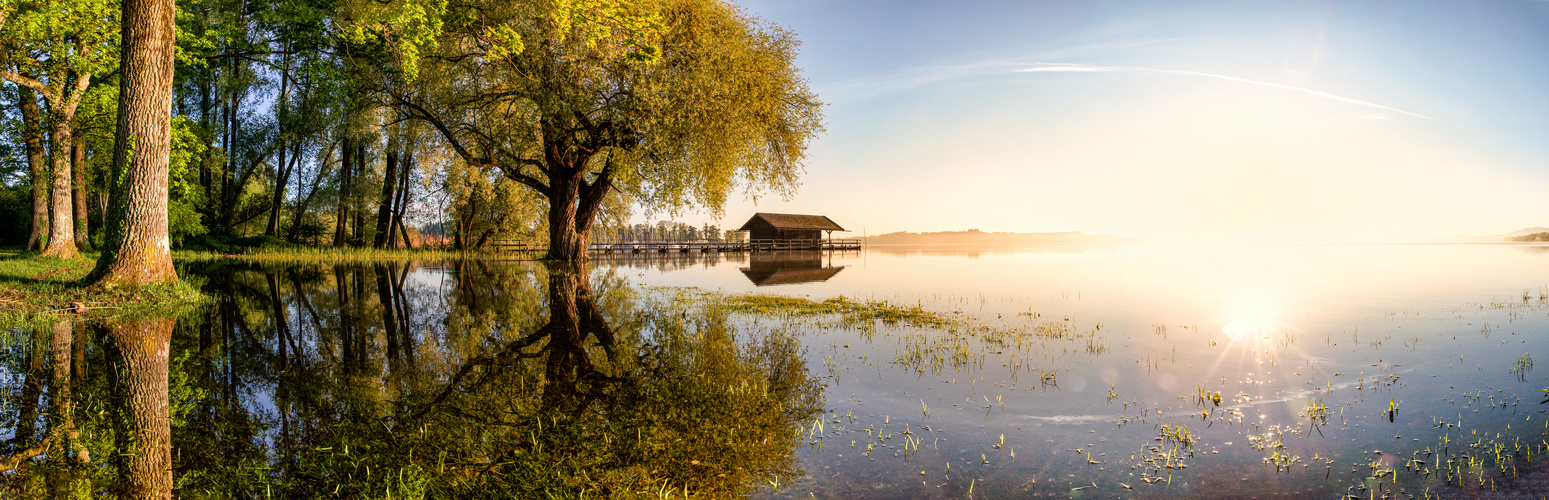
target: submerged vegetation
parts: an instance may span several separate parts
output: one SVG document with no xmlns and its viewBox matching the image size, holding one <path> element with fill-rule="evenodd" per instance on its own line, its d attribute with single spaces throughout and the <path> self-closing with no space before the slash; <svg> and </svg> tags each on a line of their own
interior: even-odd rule
<svg viewBox="0 0 1549 500">
<path fill-rule="evenodd" d="M 805 426 L 813 463 L 833 467 L 835 475 L 782 484 L 781 491 L 794 496 L 849 496 L 868 491 L 861 484 L 909 495 L 1025 496 L 1031 492 L 1120 491 L 1162 487 L 1153 494 L 1189 496 L 1265 492 L 1386 498 L 1460 493 L 1451 488 L 1534 491 L 1523 474 L 1541 474 L 1549 427 L 1537 413 L 1518 410 L 1519 396 L 1500 386 L 1471 392 L 1465 402 L 1413 403 L 1425 393 L 1409 390 L 1415 358 L 1382 351 L 1389 334 L 1368 335 L 1365 326 L 1346 340 L 1327 339 L 1331 346 L 1346 342 L 1380 353 L 1356 374 L 1333 368 L 1340 364 L 1306 352 L 1302 332 L 1272 331 L 1238 337 L 1202 331 L 1201 325 L 1079 325 L 1069 316 L 1048 317 L 1036 312 L 984 314 L 986 308 L 1005 310 L 978 297 L 940 296 L 918 302 L 837 296 L 830 298 L 713 292 L 695 289 L 655 288 L 663 303 L 699 303 L 729 310 L 746 323 L 813 332 L 812 345 L 825 346 L 810 362 L 823 367 L 835 388 L 855 394 Z M 1521 328 L 1538 328 L 1549 305 L 1524 294 L 1524 299 L 1461 307 L 1439 317 L 1501 314 Z M 1194 385 L 1192 393 L 1174 394 L 1184 411 L 1156 389 L 1201 375 L 1195 369 L 1246 356 L 1245 374 Z M 1114 376 L 1112 354 L 1119 345 L 1140 376 Z M 1530 354 L 1505 360 L 1514 381 L 1528 381 Z M 1419 336 L 1405 337 L 1406 353 L 1433 346 Z M 1089 395 L 1093 373 L 1101 374 L 1105 391 Z M 1210 478 L 1259 477 L 1252 485 Z M 1463 404 L 1458 416 L 1443 418 L 1449 404 Z M 1103 402 L 1123 411 L 1114 415 L 1095 410 Z M 1485 338 L 1501 328 L 1490 321 L 1480 332 Z M 1262 462 L 1267 476 L 1242 462 Z M 981 422 L 1005 433 L 984 435 Z M 1430 316 L 1407 310 L 1393 315 Z M 1020 463 L 1030 453 L 1044 458 Z M 1433 428 L 1437 443 L 1425 443 Z"/>
</svg>

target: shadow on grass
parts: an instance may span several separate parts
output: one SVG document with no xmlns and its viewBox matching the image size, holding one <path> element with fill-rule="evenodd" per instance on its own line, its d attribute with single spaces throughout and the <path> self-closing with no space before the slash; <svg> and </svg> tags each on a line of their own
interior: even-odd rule
<svg viewBox="0 0 1549 500">
<path fill-rule="evenodd" d="M 82 258 L 66 260 L 13 250 L 0 250 L 0 325 L 19 325 L 62 313 L 115 314 L 133 312 L 137 313 L 173 307 L 183 307 L 206 300 L 198 287 L 185 281 L 175 284 L 149 285 L 111 289 L 87 286 L 81 281 L 94 267 L 96 253 L 83 253 Z"/>
</svg>

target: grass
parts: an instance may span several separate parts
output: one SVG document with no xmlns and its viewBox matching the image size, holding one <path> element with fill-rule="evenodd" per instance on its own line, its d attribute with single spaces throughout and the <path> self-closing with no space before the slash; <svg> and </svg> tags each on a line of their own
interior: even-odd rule
<svg viewBox="0 0 1549 500">
<path fill-rule="evenodd" d="M 115 313 L 133 313 L 189 305 L 205 300 L 195 285 L 186 281 L 171 285 L 151 285 L 110 289 L 84 286 L 80 281 L 94 268 L 96 252 L 85 252 L 82 259 L 62 259 L 25 254 L 14 250 L 0 250 L 0 325 L 15 325 L 39 320 L 53 315 L 73 313 L 72 302 L 84 305 L 89 313 L 93 310 L 110 310 Z"/>
<path fill-rule="evenodd" d="M 185 276 L 184 282 L 174 285 L 155 285 L 107 290 L 85 286 L 79 282 L 93 269 L 97 252 L 83 252 L 82 258 L 72 260 L 42 257 L 12 249 L 0 249 L 0 325 L 25 323 L 56 314 L 70 313 L 72 302 L 84 304 L 88 309 L 109 309 L 121 312 L 136 312 L 191 304 L 204 300 L 204 296 L 188 281 L 194 277 Z M 182 262 L 225 260 L 270 263 L 359 263 L 422 260 L 453 260 L 471 257 L 496 258 L 533 258 L 525 255 L 484 251 L 467 251 L 308 247 L 247 248 L 240 253 L 221 253 L 201 251 L 173 251 L 174 260 Z"/>
</svg>

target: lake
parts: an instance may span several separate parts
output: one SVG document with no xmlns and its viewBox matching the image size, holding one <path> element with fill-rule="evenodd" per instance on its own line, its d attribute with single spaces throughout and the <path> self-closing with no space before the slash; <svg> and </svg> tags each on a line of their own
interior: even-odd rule
<svg viewBox="0 0 1549 500">
<path fill-rule="evenodd" d="M 404 498 L 459 496 L 744 496 L 791 498 L 1260 497 L 1541 497 L 1549 493 L 1549 376 L 1532 362 L 1549 358 L 1549 246 L 1525 244 L 1440 245 L 973 248 L 872 247 L 862 251 L 597 256 L 589 269 L 554 268 L 522 260 L 316 265 L 209 261 L 180 263 L 183 277 L 200 282 L 216 300 L 166 321 L 171 347 L 165 366 L 175 483 L 181 496 Z M 116 338 L 152 319 L 108 318 L 11 329 L 5 340 L 6 437 L 35 436 L 60 413 L 48 394 L 73 394 L 73 424 L 94 465 L 43 465 L 8 475 L 12 491 L 112 490 L 123 478 L 113 454 L 134 445 L 123 425 L 145 401 L 138 381 L 155 379 Z"/>
</svg>

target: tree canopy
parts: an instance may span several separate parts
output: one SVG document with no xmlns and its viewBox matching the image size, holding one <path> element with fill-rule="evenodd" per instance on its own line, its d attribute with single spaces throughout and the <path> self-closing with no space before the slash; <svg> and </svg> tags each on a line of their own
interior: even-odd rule
<svg viewBox="0 0 1549 500">
<path fill-rule="evenodd" d="M 796 189 L 807 142 L 821 130 L 821 106 L 794 65 L 797 43 L 791 32 L 766 25 L 732 5 L 712 0 L 671 0 L 625 4 L 609 2 L 510 3 L 495 1 L 454 5 L 447 10 L 448 23 L 433 49 L 412 72 L 413 84 L 383 86 L 389 105 L 401 107 L 413 118 L 429 123 L 467 165 L 497 169 L 511 180 L 541 193 L 547 201 L 551 256 L 569 259 L 578 256 L 604 197 L 614 190 L 646 207 L 674 212 L 697 206 L 718 213 L 738 180 L 754 194 L 766 189 L 785 196 Z"/>
<path fill-rule="evenodd" d="M 719 214 L 732 194 L 789 196 L 797 190 L 808 143 L 822 131 L 821 104 L 794 63 L 799 45 L 794 32 L 765 22 L 725 0 L 306 0 L 269 5 L 233 0 L 178 1 L 167 217 L 171 245 L 226 252 L 241 246 L 298 245 L 398 246 L 444 243 L 466 249 L 502 239 L 547 239 L 553 258 L 580 259 L 596 225 L 612 236 L 636 210 L 676 215 L 695 210 Z M 105 243 L 114 170 L 111 150 L 121 75 L 119 0 L 0 0 L 0 74 L 6 81 L 0 127 L 18 132 L 0 136 L 0 149 L 14 173 L 5 181 L 5 199 L 35 202 L 22 216 L 43 213 L 54 217 L 4 222 L 28 226 L 62 256 Z M 0 235 L 0 244 L 21 244 L 19 233 Z"/>
</svg>

